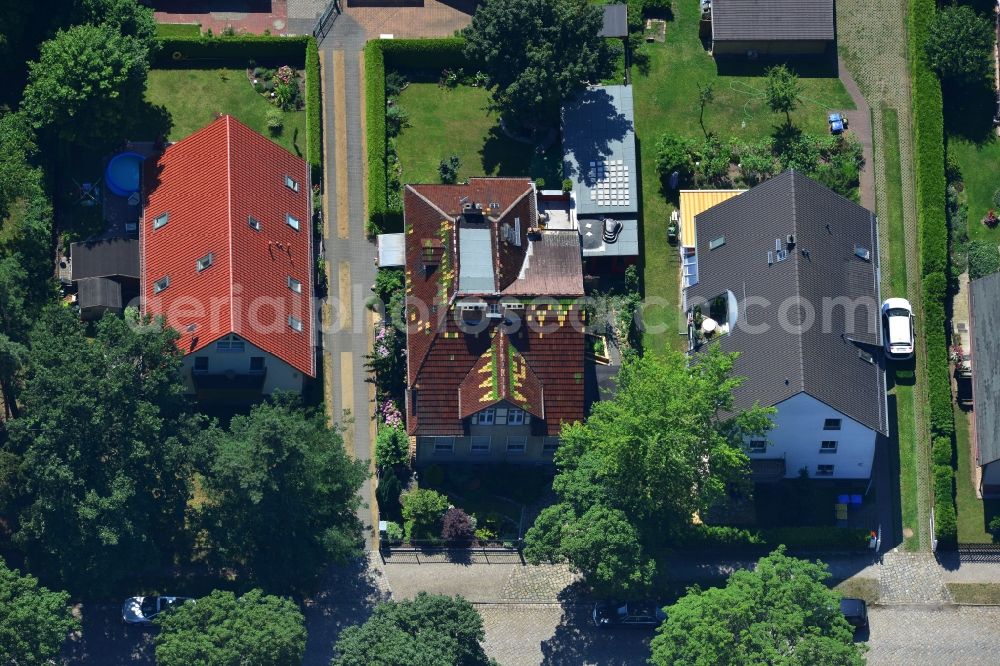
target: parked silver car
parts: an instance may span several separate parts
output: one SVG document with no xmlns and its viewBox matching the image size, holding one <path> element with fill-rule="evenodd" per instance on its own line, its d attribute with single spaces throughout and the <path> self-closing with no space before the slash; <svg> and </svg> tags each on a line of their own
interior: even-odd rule
<svg viewBox="0 0 1000 666">
<path fill-rule="evenodd" d="M 182 604 L 195 602 L 194 598 L 167 596 L 136 596 L 126 600 L 122 607 L 122 622 L 131 625 L 150 625 L 155 617 L 161 613 L 168 611 Z"/>
</svg>

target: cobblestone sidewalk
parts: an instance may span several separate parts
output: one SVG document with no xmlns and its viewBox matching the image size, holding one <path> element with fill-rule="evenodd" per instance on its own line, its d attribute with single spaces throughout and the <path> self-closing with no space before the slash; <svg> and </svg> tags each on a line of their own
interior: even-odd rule
<svg viewBox="0 0 1000 666">
<path fill-rule="evenodd" d="M 914 553 L 892 551 L 885 554 L 882 566 L 880 568 L 879 584 L 880 604 L 944 604 L 951 603 L 952 599 L 944 583 L 941 569 L 933 554 L 924 552 Z"/>
</svg>

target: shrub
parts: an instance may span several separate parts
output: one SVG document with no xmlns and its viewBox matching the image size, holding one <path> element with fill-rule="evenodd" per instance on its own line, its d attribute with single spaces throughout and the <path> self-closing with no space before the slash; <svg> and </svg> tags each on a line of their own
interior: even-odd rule
<svg viewBox="0 0 1000 666">
<path fill-rule="evenodd" d="M 944 437 L 936 437 L 933 439 L 932 456 L 934 465 L 938 466 L 951 466 L 953 458 L 953 451 L 951 439 Z"/>
<path fill-rule="evenodd" d="M 397 97 L 407 85 L 407 79 L 401 72 L 397 71 L 386 72 L 385 81 L 385 93 L 388 98 Z"/>
<path fill-rule="evenodd" d="M 725 549 L 733 549 L 737 550 L 751 548 L 771 549 L 782 544 L 790 548 L 813 549 L 859 550 L 868 548 L 869 531 L 865 529 L 849 528 L 833 528 L 826 526 L 803 526 L 750 530 L 726 526 L 713 526 L 703 525 L 693 526 L 678 539 L 678 543 L 685 548 L 698 548 L 714 550 Z"/>
<path fill-rule="evenodd" d="M 980 85 L 993 79 L 993 63 L 992 54 L 994 43 L 993 22 L 979 16 L 969 5 L 943 6 L 934 14 L 928 25 L 924 45 L 928 64 L 940 77 L 949 83 L 967 85 Z"/>
<path fill-rule="evenodd" d="M 448 510 L 449 506 L 447 497 L 433 490 L 425 489 L 418 489 L 405 493 L 401 496 L 402 514 L 406 522 L 406 534 L 410 540 L 432 538 L 439 533 L 438 526 L 443 515 Z"/>
<path fill-rule="evenodd" d="M 991 241 L 973 240 L 968 243 L 968 262 L 970 279 L 976 279 L 1000 271 L 1000 253 L 995 242 Z"/>
<path fill-rule="evenodd" d="M 691 175 L 693 166 L 688 143 L 685 139 L 670 132 L 664 132 L 656 142 L 656 167 L 661 180 L 668 180 L 674 172 L 678 173 L 682 181 Z"/>
<path fill-rule="evenodd" d="M 406 433 L 399 427 L 382 427 L 378 432 L 376 441 L 375 456 L 376 466 L 380 469 L 386 469 L 398 465 L 406 465 L 409 461 L 409 443 Z"/>
<path fill-rule="evenodd" d="M 430 465 L 422 470 L 422 478 L 427 485 L 434 486 L 440 485 L 444 479 L 444 471 L 439 465 Z"/>
<path fill-rule="evenodd" d="M 950 466 L 940 465 L 933 465 L 934 488 L 935 498 L 950 498 L 953 493 L 954 470 Z"/>
<path fill-rule="evenodd" d="M 442 526 L 441 537 L 450 542 L 458 544 L 467 544 L 472 541 L 475 536 L 475 524 L 473 519 L 460 508 L 454 507 L 447 510 L 442 521 Z"/>
<path fill-rule="evenodd" d="M 391 543 L 398 543 L 402 541 L 405 535 L 402 527 L 397 523 L 391 521 L 387 523 L 386 530 L 386 534 L 387 540 Z"/>
<path fill-rule="evenodd" d="M 266 123 L 271 133 L 275 135 L 279 134 L 283 126 L 284 121 L 282 112 L 280 110 L 272 108 L 267 111 L 265 115 Z"/>
<path fill-rule="evenodd" d="M 460 158 L 456 155 L 451 155 L 448 159 L 443 159 L 439 162 L 438 171 L 439 177 L 442 183 L 449 184 L 454 184 L 457 180 L 458 170 L 460 166 Z"/>
<path fill-rule="evenodd" d="M 378 505 L 380 517 L 395 519 L 402 517 L 400 498 L 402 493 L 402 485 L 397 475 L 392 469 L 389 469 L 379 480 L 376 490 L 376 498 Z"/>
<path fill-rule="evenodd" d="M 992 517 L 989 523 L 988 528 L 989 532 L 996 538 L 1000 537 L 1000 514 Z"/>
<path fill-rule="evenodd" d="M 566 193 L 573 191 L 573 180 L 567 178 L 562 181 L 562 191 Z"/>
</svg>

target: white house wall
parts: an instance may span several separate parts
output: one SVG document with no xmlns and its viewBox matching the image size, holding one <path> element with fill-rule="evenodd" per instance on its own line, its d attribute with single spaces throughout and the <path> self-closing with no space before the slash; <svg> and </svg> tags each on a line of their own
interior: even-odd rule
<svg viewBox="0 0 1000 666">
<path fill-rule="evenodd" d="M 255 346 L 248 341 L 244 341 L 244 348 L 243 352 L 219 351 L 215 341 L 202 349 L 183 356 L 182 375 L 188 393 L 195 393 L 192 378 L 192 370 L 196 357 L 204 356 L 209 358 L 208 375 L 221 375 L 230 372 L 237 374 L 249 374 L 250 358 L 256 356 L 265 358 L 264 364 L 266 375 L 262 393 L 268 395 L 277 390 L 301 392 L 304 379 L 300 372 L 278 357 Z"/>
<path fill-rule="evenodd" d="M 800 393 L 776 405 L 777 412 L 772 418 L 776 426 L 767 435 L 769 444 L 765 453 L 750 453 L 751 458 L 785 458 L 786 477 L 793 478 L 798 476 L 802 468 L 808 468 L 810 478 L 857 479 L 866 479 L 870 477 L 876 440 L 875 432 L 822 402 L 805 393 Z M 838 442 L 836 453 L 819 452 L 823 440 L 833 440 Z M 817 476 L 817 466 L 829 464 L 834 465 L 834 473 L 830 476 Z M 841 430 L 824 430 L 825 419 L 841 419 Z"/>
</svg>

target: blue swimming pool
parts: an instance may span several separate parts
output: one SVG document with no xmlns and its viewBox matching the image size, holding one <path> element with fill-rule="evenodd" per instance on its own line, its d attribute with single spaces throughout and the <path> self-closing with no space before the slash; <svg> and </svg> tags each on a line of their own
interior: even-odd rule
<svg viewBox="0 0 1000 666">
<path fill-rule="evenodd" d="M 107 166 L 105 176 L 105 181 L 108 189 L 117 196 L 127 197 L 139 190 L 141 165 L 144 157 L 134 152 L 123 152 L 112 157 Z"/>
</svg>

